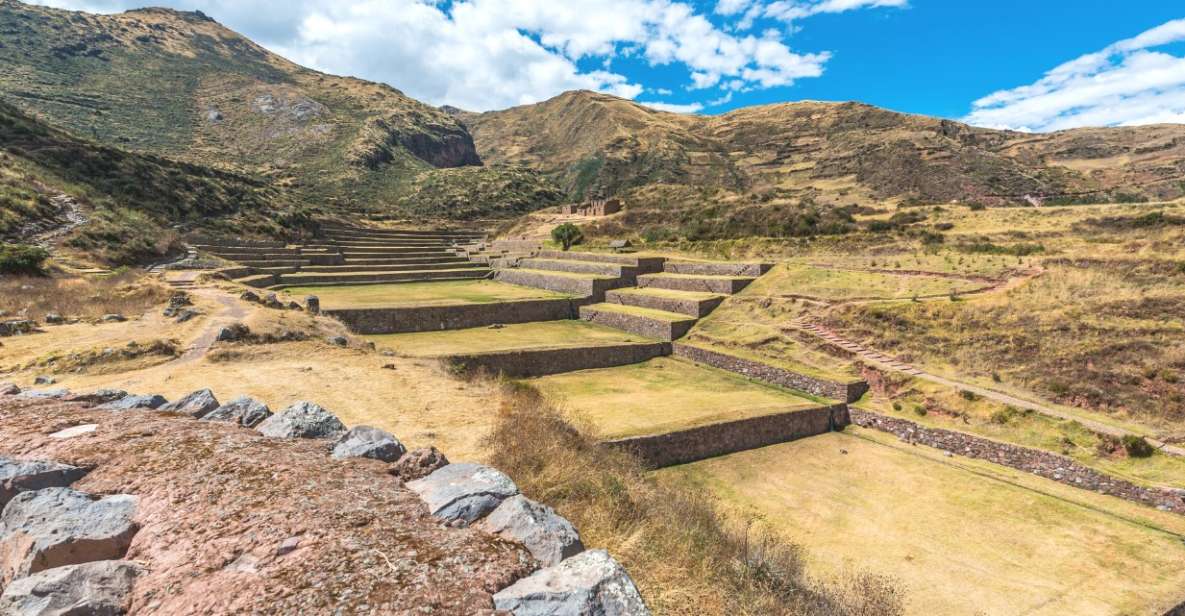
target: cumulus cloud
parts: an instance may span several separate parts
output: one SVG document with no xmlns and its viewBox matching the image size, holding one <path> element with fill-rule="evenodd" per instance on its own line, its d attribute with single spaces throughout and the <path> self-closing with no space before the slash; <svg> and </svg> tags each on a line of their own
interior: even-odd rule
<svg viewBox="0 0 1185 616">
<path fill-rule="evenodd" d="M 687 89 L 743 90 L 789 86 L 799 79 L 821 76 L 830 53 L 800 53 L 792 50 L 778 32 L 745 33 L 749 26 L 720 27 L 690 3 L 673 0 L 457 0 L 449 4 L 433 0 L 289 0 L 281 12 L 266 0 L 159 0 L 172 8 L 202 11 L 296 62 L 324 71 L 386 82 L 425 102 L 482 110 L 536 102 L 570 89 L 596 90 L 634 99 L 647 89 L 639 80 L 615 69 L 614 60 L 628 56 L 654 66 L 674 65 L 687 70 Z M 814 0 L 790 3 L 815 12 L 834 12 L 869 6 L 901 5 L 905 0 Z M 142 0 L 40 0 L 56 7 L 102 12 L 125 10 L 143 4 Z M 756 0 L 722 0 L 714 7 L 719 15 L 743 13 L 742 22 L 787 2 L 766 3 Z"/>
<path fill-rule="evenodd" d="M 1176 123 L 1185 122 L 1185 57 L 1156 48 L 1185 41 L 1185 19 L 1177 19 L 1144 32 L 1135 37 L 1117 42 L 1097 52 L 1084 55 L 1054 68 L 1033 84 L 995 92 L 974 102 L 972 111 L 963 121 L 980 126 L 1031 131 L 1048 131 L 1087 126 L 1135 125 L 1167 122 Z"/>
<path fill-rule="evenodd" d="M 638 104 L 657 110 L 675 113 L 688 114 L 693 114 L 703 110 L 705 106 L 701 103 L 679 104 L 656 102 L 638 101 Z"/>
</svg>

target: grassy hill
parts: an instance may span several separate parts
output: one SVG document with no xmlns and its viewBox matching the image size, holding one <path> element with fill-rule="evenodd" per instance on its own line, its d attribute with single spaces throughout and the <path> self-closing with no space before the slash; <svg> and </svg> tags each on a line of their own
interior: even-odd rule
<svg viewBox="0 0 1185 616">
<path fill-rule="evenodd" d="M 19 238 L 57 225 L 64 214 L 64 205 L 54 200 L 59 195 L 69 195 L 89 220 L 67 242 L 113 264 L 130 263 L 155 258 L 167 252 L 176 238 L 175 228 L 202 228 L 236 234 L 277 236 L 296 233 L 311 222 L 309 212 L 263 181 L 235 173 L 147 154 L 139 154 L 93 143 L 45 125 L 7 104 L 0 103 L 0 237 Z"/>
<path fill-rule="evenodd" d="M 1081 129 L 1048 134 L 1032 134 L 976 128 L 947 120 L 897 113 L 858 103 L 799 102 L 743 108 L 720 116 L 689 116 L 658 111 L 609 95 L 576 91 L 536 104 L 480 114 L 457 113 L 473 134 L 480 155 L 488 162 L 523 164 L 540 170 L 575 199 L 598 195 L 622 195 L 633 207 L 621 228 L 652 228 L 654 233 L 667 232 L 673 219 L 681 235 L 705 238 L 751 234 L 798 235 L 850 227 L 850 214 L 873 203 L 915 203 L 978 202 L 990 205 L 1026 204 L 1029 196 L 1047 203 L 1114 201 L 1175 198 L 1185 193 L 1185 127 L 1174 125 L 1104 129 Z"/>
<path fill-rule="evenodd" d="M 451 115 L 415 100 L 386 85 L 320 73 L 291 63 L 199 13 L 147 8 L 114 15 L 96 15 L 32 6 L 11 0 L 0 1 L 0 98 L 42 121 L 84 138 L 135 152 L 158 155 L 261 177 L 301 202 L 350 213 L 393 215 L 413 196 L 418 216 L 440 202 L 446 215 L 454 214 L 455 191 L 439 189 L 442 168 L 479 167 L 464 177 L 483 176 L 480 186 L 501 186 L 512 192 L 467 194 L 465 214 L 497 214 L 509 203 L 549 191 L 545 183 L 533 177 L 511 182 L 529 171 L 496 167 L 483 169 L 468 131 Z"/>
</svg>

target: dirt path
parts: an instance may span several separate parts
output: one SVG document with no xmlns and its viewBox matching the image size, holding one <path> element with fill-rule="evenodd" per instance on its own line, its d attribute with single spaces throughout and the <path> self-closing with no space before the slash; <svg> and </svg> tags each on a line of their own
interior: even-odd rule
<svg viewBox="0 0 1185 616">
<path fill-rule="evenodd" d="M 1167 454 L 1185 457 L 1185 448 L 1168 444 L 1143 434 L 1137 434 L 1121 428 L 1086 418 L 1072 412 L 1059 409 L 1044 403 L 1032 401 L 963 381 L 956 380 L 930 373 L 846 338 L 804 317 L 791 321 L 791 329 L 811 334 L 854 354 L 862 360 L 880 369 L 900 372 L 948 387 L 970 391 L 987 399 L 1061 419 L 1076 421 L 1092 431 L 1119 438 L 1129 435 L 1142 436 L 1151 444 Z"/>
<path fill-rule="evenodd" d="M 193 341 L 190 346 L 180 357 L 168 364 L 174 367 L 188 364 L 203 358 L 213 345 L 219 332 L 222 328 L 246 317 L 249 312 L 237 298 L 219 289 L 211 287 L 195 287 L 187 289 L 190 293 L 218 302 L 219 307 L 217 311 L 209 315 L 202 331 Z M 194 276 L 190 280 L 196 277 L 199 272 L 192 272 Z M 191 272 L 179 272 L 186 275 Z"/>
</svg>

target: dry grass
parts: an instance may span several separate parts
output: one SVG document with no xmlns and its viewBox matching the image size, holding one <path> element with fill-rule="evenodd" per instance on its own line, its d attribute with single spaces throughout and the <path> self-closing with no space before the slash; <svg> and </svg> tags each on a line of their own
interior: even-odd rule
<svg viewBox="0 0 1185 616">
<path fill-rule="evenodd" d="M 577 526 L 586 545 L 606 548 L 627 567 L 655 615 L 784 615 L 788 614 L 886 616 L 902 613 L 902 597 L 890 579 L 861 574 L 849 576 L 834 585 L 822 585 L 807 578 L 800 549 L 777 535 L 754 532 L 748 525 L 730 525 L 703 492 L 659 484 L 644 472 L 639 462 L 626 454 L 603 450 L 584 432 L 570 424 L 534 390 L 517 385 L 504 393 L 504 405 L 489 441 L 492 464 L 510 474 L 527 495 L 553 506 Z"/>
<path fill-rule="evenodd" d="M 11 315 L 21 315 L 41 321 L 47 313 L 55 312 L 69 318 L 97 318 L 107 314 L 138 315 L 164 302 L 171 293 L 165 286 L 149 279 L 142 270 L 128 270 L 115 275 L 103 277 L 6 277 L 0 280 L 0 309 Z"/>
</svg>

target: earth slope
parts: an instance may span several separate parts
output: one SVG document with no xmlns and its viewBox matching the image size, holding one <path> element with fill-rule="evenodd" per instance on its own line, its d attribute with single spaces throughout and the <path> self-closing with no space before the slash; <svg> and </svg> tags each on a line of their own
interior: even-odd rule
<svg viewBox="0 0 1185 616">
<path fill-rule="evenodd" d="M 576 91 L 536 104 L 480 114 L 457 113 L 472 131 L 479 152 L 485 161 L 528 165 L 555 179 L 573 198 L 624 193 L 639 208 L 675 206 L 708 209 L 704 216 L 714 216 L 708 205 L 722 203 L 733 213 L 757 203 L 820 204 L 838 206 L 885 200 L 927 202 L 978 201 L 990 204 L 1061 201 L 1131 200 L 1177 198 L 1185 189 L 1185 127 L 1177 125 L 1073 130 L 1047 134 L 1032 134 L 976 128 L 948 120 L 897 113 L 858 103 L 797 102 L 744 108 L 718 116 L 691 116 L 658 111 L 609 95 Z"/>
<path fill-rule="evenodd" d="M 35 117 L 83 137 L 127 149 L 262 175 L 307 203 L 386 213 L 400 210 L 411 194 L 420 210 L 426 197 L 415 193 L 422 184 L 440 184 L 437 171 L 482 164 L 467 129 L 449 114 L 419 102 L 386 85 L 320 73 L 292 63 L 199 13 L 147 8 L 114 15 L 94 15 L 26 5 L 14 0 L 0 0 L 0 97 Z M 489 169 L 483 188 L 520 189 L 520 193 L 533 195 L 542 188 L 533 176 L 525 187 L 513 180 L 522 170 Z M 478 205 L 487 204 L 493 213 L 520 194 L 504 195 L 477 193 Z M 444 194 L 443 216 L 451 214 L 451 195 Z"/>
</svg>

